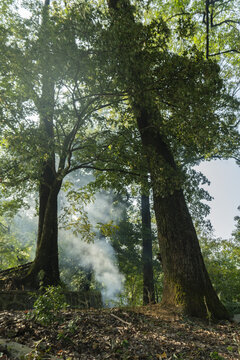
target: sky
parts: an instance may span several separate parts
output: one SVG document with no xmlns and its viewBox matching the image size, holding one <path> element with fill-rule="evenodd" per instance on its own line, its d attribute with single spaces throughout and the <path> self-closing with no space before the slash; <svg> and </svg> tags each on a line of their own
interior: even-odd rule
<svg viewBox="0 0 240 360">
<path fill-rule="evenodd" d="M 211 182 L 210 186 L 203 186 L 214 198 L 209 204 L 211 207 L 211 212 L 209 217 L 215 231 L 214 234 L 217 237 L 221 237 L 225 239 L 230 238 L 232 232 L 235 228 L 235 223 L 234 218 L 236 215 L 240 215 L 240 211 L 237 209 L 240 204 L 240 167 L 236 165 L 235 160 L 213 160 L 208 162 L 204 162 L 197 167 L 209 180 Z"/>
</svg>

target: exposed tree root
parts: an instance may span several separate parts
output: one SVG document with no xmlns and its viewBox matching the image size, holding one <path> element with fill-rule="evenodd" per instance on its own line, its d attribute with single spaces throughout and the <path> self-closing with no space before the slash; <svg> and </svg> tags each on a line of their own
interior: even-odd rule
<svg viewBox="0 0 240 360">
<path fill-rule="evenodd" d="M 9 290 L 23 290 L 25 286 L 24 278 L 25 278 L 27 274 L 33 263 L 34 262 L 30 262 L 28 263 L 4 270 L 0 271 L 0 289 L 8 291 Z"/>
</svg>

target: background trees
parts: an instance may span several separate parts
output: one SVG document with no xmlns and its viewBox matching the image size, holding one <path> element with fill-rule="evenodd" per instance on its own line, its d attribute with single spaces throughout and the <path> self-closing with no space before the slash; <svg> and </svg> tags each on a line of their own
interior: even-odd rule
<svg viewBox="0 0 240 360">
<path fill-rule="evenodd" d="M 1 218 L 0 227 L 0 270 L 13 267 L 19 265 L 26 263 L 29 260 L 32 246 L 30 239 L 24 239 L 25 241 L 17 236 L 16 232 L 14 232 L 13 227 L 5 219 Z"/>
</svg>

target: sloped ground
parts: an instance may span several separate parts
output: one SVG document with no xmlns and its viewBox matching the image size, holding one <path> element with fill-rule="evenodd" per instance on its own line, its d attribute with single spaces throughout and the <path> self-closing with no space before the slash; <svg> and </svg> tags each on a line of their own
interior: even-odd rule
<svg viewBox="0 0 240 360">
<path fill-rule="evenodd" d="M 222 359 L 235 360 L 240 359 L 240 324 L 225 322 L 214 324 L 207 322 L 202 322 L 196 319 L 189 319 L 183 318 L 178 315 L 162 309 L 157 305 L 132 309 L 82 310 L 77 311 L 71 310 L 61 313 L 62 320 L 47 326 L 39 325 L 35 321 L 26 319 L 26 313 L 22 311 L 0 311 L 0 338 L 6 338 L 30 347 L 34 350 L 29 359 L 47 359 L 50 354 L 61 359 L 91 360 L 95 359 L 150 360 L 172 359 L 185 360 L 190 359 L 195 360 Z M 3 345 L 0 349 L 0 359 L 4 360 L 17 359 L 4 350 Z"/>
<path fill-rule="evenodd" d="M 26 275 L 32 264 L 32 262 L 31 262 L 11 268 L 3 270 L 0 270 L 0 289 L 4 291 L 13 290 L 18 289 L 18 279 L 22 278 Z"/>
</svg>

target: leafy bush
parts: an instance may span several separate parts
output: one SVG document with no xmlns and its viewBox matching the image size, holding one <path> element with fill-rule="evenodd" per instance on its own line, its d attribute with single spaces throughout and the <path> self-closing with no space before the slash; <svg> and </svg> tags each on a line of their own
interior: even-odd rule
<svg viewBox="0 0 240 360">
<path fill-rule="evenodd" d="M 61 286 L 53 287 L 55 286 L 49 286 L 45 288 L 43 293 L 39 295 L 34 303 L 32 311 L 27 315 L 31 318 L 38 322 L 42 325 L 48 325 L 56 321 L 61 321 L 62 319 L 61 314 L 61 310 L 66 309 L 68 305 L 66 303 L 64 294 L 63 294 Z"/>
</svg>

